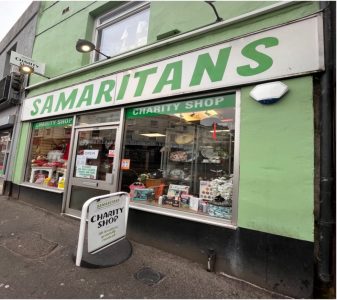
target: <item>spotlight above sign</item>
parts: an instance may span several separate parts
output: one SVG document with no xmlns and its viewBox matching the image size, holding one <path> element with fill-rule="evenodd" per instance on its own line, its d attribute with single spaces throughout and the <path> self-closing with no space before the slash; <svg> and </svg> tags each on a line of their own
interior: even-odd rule
<svg viewBox="0 0 337 300">
<path fill-rule="evenodd" d="M 78 39 L 77 43 L 76 44 L 76 50 L 79 52 L 83 53 L 87 53 L 92 51 L 96 51 L 98 53 L 102 55 L 108 59 L 112 57 L 110 56 L 109 56 L 99 51 L 93 43 L 87 40 L 82 39 Z"/>
</svg>

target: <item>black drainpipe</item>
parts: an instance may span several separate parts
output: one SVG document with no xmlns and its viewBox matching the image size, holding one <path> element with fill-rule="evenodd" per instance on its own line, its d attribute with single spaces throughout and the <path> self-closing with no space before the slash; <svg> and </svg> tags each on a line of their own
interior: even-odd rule
<svg viewBox="0 0 337 300">
<path fill-rule="evenodd" d="M 336 56 L 335 58 L 336 48 L 336 26 L 335 22 L 336 18 L 336 5 L 333 1 L 319 2 L 324 12 L 323 15 L 325 67 L 325 71 L 320 78 L 320 114 L 319 118 L 320 128 L 320 176 L 319 189 L 320 193 L 319 200 L 318 237 L 316 241 L 318 248 L 318 253 L 316 269 L 317 271 L 315 289 L 315 296 L 321 298 L 332 298 L 335 293 L 335 285 L 334 281 L 335 273 L 334 259 L 335 251 L 335 197 L 335 152 L 335 116 L 336 108 L 335 103 L 336 97 L 335 84 L 336 80 L 335 76 Z"/>
</svg>

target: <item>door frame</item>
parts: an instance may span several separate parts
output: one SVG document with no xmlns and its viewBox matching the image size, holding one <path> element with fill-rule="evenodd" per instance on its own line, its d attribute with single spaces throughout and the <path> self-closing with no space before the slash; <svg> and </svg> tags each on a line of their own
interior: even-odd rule
<svg viewBox="0 0 337 300">
<path fill-rule="evenodd" d="M 120 122 L 115 123 L 96 124 L 92 124 L 83 126 L 74 126 L 72 137 L 71 148 L 71 159 L 66 181 L 67 182 L 66 187 L 63 198 L 64 207 L 62 210 L 64 214 L 79 218 L 81 214 L 80 210 L 71 209 L 69 206 L 70 202 L 71 188 L 73 184 L 73 177 L 76 158 L 77 145 L 78 141 L 79 133 L 83 131 L 88 131 L 110 129 L 116 129 L 115 148 L 115 154 L 112 171 L 112 178 L 113 176 L 110 192 L 117 192 L 119 185 L 120 158 L 121 154 L 121 150 L 122 132 Z M 90 186 L 83 186 L 90 188 Z"/>
</svg>

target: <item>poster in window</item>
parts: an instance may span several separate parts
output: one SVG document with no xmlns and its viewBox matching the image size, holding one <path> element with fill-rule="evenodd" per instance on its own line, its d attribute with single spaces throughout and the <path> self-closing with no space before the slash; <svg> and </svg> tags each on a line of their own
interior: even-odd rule
<svg viewBox="0 0 337 300">
<path fill-rule="evenodd" d="M 130 159 L 122 159 L 121 164 L 121 170 L 129 170 L 130 168 Z"/>
<path fill-rule="evenodd" d="M 97 175 L 97 166 L 86 165 L 76 166 L 76 177 L 83 178 L 96 179 Z"/>
<path fill-rule="evenodd" d="M 88 158 L 84 155 L 77 155 L 76 158 L 76 166 L 81 166 L 86 165 L 87 159 Z"/>
<path fill-rule="evenodd" d="M 87 157 L 89 159 L 97 159 L 99 151 L 100 150 L 84 150 L 83 153 L 83 155 Z"/>
</svg>

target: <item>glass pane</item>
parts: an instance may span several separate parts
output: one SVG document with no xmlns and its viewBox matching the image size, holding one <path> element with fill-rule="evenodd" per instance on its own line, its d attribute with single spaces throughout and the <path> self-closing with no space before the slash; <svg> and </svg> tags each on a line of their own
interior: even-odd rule
<svg viewBox="0 0 337 300">
<path fill-rule="evenodd" d="M 130 169 L 122 171 L 122 190 L 130 193 L 132 201 L 174 210 L 178 210 L 194 214 L 227 219 L 231 219 L 233 181 L 235 127 L 235 94 L 225 96 L 155 105 L 130 109 L 126 110 L 126 132 L 123 158 L 130 159 Z"/>
<path fill-rule="evenodd" d="M 112 171 L 115 152 L 116 129 L 96 129 L 98 130 L 79 131 L 78 136 L 78 142 L 76 150 L 76 156 L 75 167 L 73 176 L 79 178 L 83 178 L 106 181 L 108 183 L 112 183 Z"/>
<path fill-rule="evenodd" d="M 120 53 L 128 51 L 141 46 L 146 45 L 147 41 L 149 20 L 149 9 L 147 9 L 142 11 L 113 24 L 98 31 L 98 47 L 102 53 L 110 56 L 114 56 Z M 105 58 L 100 54 L 99 60 Z"/>
<path fill-rule="evenodd" d="M 96 124 L 100 124 L 112 122 L 118 122 L 120 119 L 120 110 L 116 110 L 118 111 L 109 111 L 101 113 L 96 113 L 81 115 L 78 116 L 76 120 L 76 125 L 78 126 L 83 125 Z"/>
<path fill-rule="evenodd" d="M 89 199 L 93 197 L 108 194 L 111 192 L 109 191 L 89 188 L 81 186 L 76 186 L 72 185 L 69 208 L 77 210 L 81 210 L 84 203 Z"/>
<path fill-rule="evenodd" d="M 46 121 L 33 123 L 33 128 L 31 152 L 28 165 L 27 167 L 26 180 L 32 183 L 42 185 L 47 187 L 63 189 L 68 162 L 73 118 L 66 118 L 64 119 L 48 120 Z"/>
</svg>

